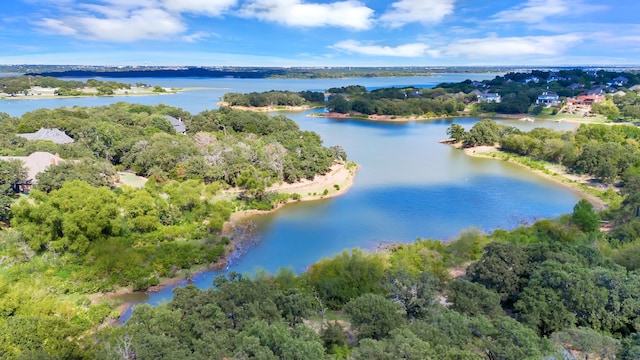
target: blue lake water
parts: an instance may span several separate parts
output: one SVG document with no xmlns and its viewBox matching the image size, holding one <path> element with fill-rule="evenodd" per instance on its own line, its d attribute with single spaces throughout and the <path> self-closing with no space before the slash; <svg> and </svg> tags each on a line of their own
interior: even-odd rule
<svg viewBox="0 0 640 360">
<path fill-rule="evenodd" d="M 541 218 L 552 218 L 571 211 L 580 196 L 566 188 L 506 162 L 468 157 L 463 152 L 437 142 L 446 137 L 446 129 L 454 122 L 469 128 L 480 119 L 467 118 L 401 123 L 378 123 L 355 120 L 339 120 L 310 116 L 306 113 L 286 113 L 304 129 L 318 132 L 328 145 L 342 145 L 350 157 L 361 166 L 352 188 L 345 194 L 336 198 L 288 205 L 275 213 L 253 217 L 255 246 L 231 263 L 228 271 L 251 272 L 260 269 L 275 271 L 281 267 L 290 267 L 299 272 L 317 260 L 354 247 L 372 249 L 382 243 L 395 242 L 410 242 L 420 238 L 450 240 L 466 228 L 474 227 L 484 231 L 500 228 L 511 228 Z M 0 110 L 16 116 L 40 107 L 104 105 L 119 101 L 137 102 L 153 105 L 162 103 L 179 107 L 194 113 L 217 107 L 215 103 L 226 91 L 247 92 L 273 90 L 322 90 L 334 86 L 363 85 L 369 88 L 408 85 L 431 87 L 442 82 L 456 82 L 469 78 L 475 80 L 493 78 L 495 74 L 451 74 L 438 77 L 365 79 L 279 80 L 259 79 L 116 79 L 125 82 L 143 82 L 170 87 L 197 87 L 206 89 L 171 95 L 101 98 L 52 99 L 48 100 L 0 100 Z M 156 304 L 171 299 L 172 287 L 156 293 L 131 295 L 128 299 L 134 302 Z M 572 124 L 549 122 L 499 121 L 525 129 L 541 126 L 569 130 Z M 213 278 L 218 272 L 211 271 L 195 276 L 194 283 L 203 288 L 209 287 Z"/>
</svg>

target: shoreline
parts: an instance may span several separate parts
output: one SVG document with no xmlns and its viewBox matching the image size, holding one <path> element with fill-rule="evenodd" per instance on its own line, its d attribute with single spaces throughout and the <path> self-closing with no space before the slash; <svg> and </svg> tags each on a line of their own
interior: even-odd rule
<svg viewBox="0 0 640 360">
<path fill-rule="evenodd" d="M 496 146 L 480 146 L 469 148 L 462 148 L 461 143 L 449 144 L 457 149 L 461 150 L 468 156 L 487 159 L 505 161 L 516 165 L 528 170 L 529 172 L 537 175 L 561 185 L 577 193 L 582 197 L 592 203 L 597 210 L 605 210 L 609 205 L 607 202 L 583 189 L 580 185 L 589 186 L 586 177 L 580 178 L 576 176 L 572 177 L 567 176 L 568 174 L 551 169 L 545 166 L 546 171 L 533 168 L 514 159 L 507 153 L 500 151 Z M 493 156 L 496 154 L 504 154 L 507 158 Z"/>
<path fill-rule="evenodd" d="M 249 106 L 229 105 L 227 102 L 221 101 L 216 103 L 219 107 L 225 106 L 236 110 L 240 110 L 256 112 L 262 113 L 277 112 L 279 111 L 284 112 L 302 112 L 318 108 L 322 108 L 322 106 L 303 105 L 295 106 L 280 105 L 270 106 L 265 106 L 259 107 Z"/>
<path fill-rule="evenodd" d="M 221 236 L 232 236 L 240 226 L 252 217 L 272 213 L 291 203 L 324 200 L 345 194 L 352 186 L 360 166 L 352 162 L 335 163 L 325 175 L 317 175 L 314 180 L 304 180 L 290 184 L 285 183 L 273 185 L 266 190 L 271 191 L 277 191 L 284 194 L 299 193 L 300 190 L 306 190 L 305 194 L 300 194 L 300 199 L 296 200 L 291 199 L 280 203 L 270 210 L 241 210 L 233 212 L 230 217 L 223 225 Z M 113 300 L 136 293 L 158 292 L 167 287 L 174 286 L 184 281 L 189 282 L 191 277 L 210 270 L 220 270 L 227 266 L 230 259 L 236 252 L 242 244 L 242 239 L 231 237 L 225 253 L 217 262 L 189 269 L 182 269 L 176 277 L 161 279 L 159 284 L 151 287 L 144 291 L 134 291 L 127 287 L 111 292 L 97 294 L 96 296 Z M 134 305 L 130 302 L 126 301 L 115 306 L 120 317 Z M 326 195 L 313 190 L 320 188 L 330 190 Z M 338 189 L 333 186 L 335 184 L 339 185 Z"/>
<path fill-rule="evenodd" d="M 86 92 L 79 95 L 68 96 L 56 95 L 54 94 L 55 88 L 47 89 L 42 93 L 12 96 L 4 93 L 0 95 L 0 100 L 14 101 L 25 100 L 38 100 L 61 99 L 87 98 L 96 97 L 118 97 L 141 96 L 170 95 L 174 95 L 184 91 L 193 91 L 206 90 L 210 88 L 201 88 L 196 87 L 192 88 L 165 88 L 165 92 L 153 92 L 152 89 L 141 91 L 127 89 L 127 90 L 118 89 L 113 94 L 105 95 L 101 95 L 96 92 Z"/>
<path fill-rule="evenodd" d="M 403 116 L 381 115 L 369 115 L 347 114 L 331 112 L 325 112 L 321 113 L 315 113 L 306 115 L 312 117 L 323 117 L 335 119 L 343 119 L 358 120 L 376 122 L 406 123 L 408 122 L 463 118 L 473 117 L 517 120 L 526 117 L 531 117 L 527 114 L 495 114 L 483 113 L 475 115 L 468 114 L 450 115 L 444 115 L 431 117 L 423 116 Z M 562 117 L 556 118 L 542 117 L 537 120 L 548 122 L 563 122 L 577 124 L 597 124 L 624 125 L 627 123 L 607 123 L 600 119 L 596 118 L 570 118 Z"/>
</svg>

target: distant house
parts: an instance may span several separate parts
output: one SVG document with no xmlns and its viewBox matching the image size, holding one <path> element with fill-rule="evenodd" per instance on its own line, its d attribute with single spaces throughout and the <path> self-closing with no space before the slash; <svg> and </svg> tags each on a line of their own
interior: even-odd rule
<svg viewBox="0 0 640 360">
<path fill-rule="evenodd" d="M 480 102 L 495 103 L 500 103 L 501 101 L 501 95 L 497 93 L 481 93 L 478 95 L 478 99 Z"/>
<path fill-rule="evenodd" d="M 540 78 L 536 76 L 530 76 L 524 79 L 524 83 L 527 84 L 531 82 L 536 83 L 536 84 L 540 82 Z"/>
<path fill-rule="evenodd" d="M 612 85 L 619 86 L 623 86 L 627 84 L 629 80 L 625 77 L 623 76 L 619 76 L 611 80 L 612 84 Z"/>
<path fill-rule="evenodd" d="M 590 105 L 594 103 L 598 103 L 604 101 L 606 96 L 602 95 L 580 95 L 580 96 L 573 98 L 568 98 L 567 100 L 567 104 L 572 105 Z"/>
<path fill-rule="evenodd" d="M 563 81 L 567 79 L 558 75 L 554 72 L 550 72 L 548 77 L 547 79 L 547 83 L 561 81 Z"/>
<path fill-rule="evenodd" d="M 539 95 L 536 101 L 536 104 L 549 106 L 556 105 L 561 103 L 559 96 L 559 95 L 554 92 L 550 91 L 546 91 Z"/>
<path fill-rule="evenodd" d="M 0 157 L 0 161 L 6 161 L 17 160 L 22 161 L 27 172 L 27 182 L 18 184 L 18 190 L 22 192 L 26 192 L 30 191 L 32 184 L 36 184 L 36 178 L 37 174 L 46 171 L 49 166 L 66 162 L 66 160 L 60 158 L 59 154 L 52 154 L 48 152 L 35 152 L 28 156 L 4 156 Z"/>
<path fill-rule="evenodd" d="M 593 88 L 586 91 L 585 94 L 586 95 L 603 95 L 607 94 L 606 87 L 604 86 L 597 86 Z"/>
<path fill-rule="evenodd" d="M 484 88 L 488 87 L 487 85 L 481 82 L 477 81 L 474 81 L 470 84 L 473 86 L 477 88 Z"/>
<path fill-rule="evenodd" d="M 50 129 L 42 128 L 35 133 L 31 133 L 15 134 L 18 136 L 26 139 L 30 141 L 51 141 L 58 144 L 67 144 L 72 143 L 75 141 L 61 130 L 57 129 Z"/>
<path fill-rule="evenodd" d="M 636 91 L 640 90 L 640 85 L 635 85 L 631 87 L 628 89 L 632 91 Z"/>
<path fill-rule="evenodd" d="M 174 129 L 176 133 L 185 134 L 186 134 L 187 130 L 185 125 L 184 122 L 183 123 L 181 119 L 176 119 L 176 118 L 169 115 L 165 115 L 164 117 L 170 122 Z"/>
</svg>

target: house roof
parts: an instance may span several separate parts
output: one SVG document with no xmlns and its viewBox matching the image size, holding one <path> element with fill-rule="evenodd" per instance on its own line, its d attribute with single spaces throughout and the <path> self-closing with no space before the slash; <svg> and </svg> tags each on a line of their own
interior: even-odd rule
<svg viewBox="0 0 640 360">
<path fill-rule="evenodd" d="M 23 162 L 24 166 L 27 170 L 27 179 L 35 182 L 36 176 L 38 174 L 45 171 L 50 165 L 57 165 L 61 163 L 66 162 L 66 160 L 60 158 L 57 154 L 55 155 L 48 152 L 35 152 L 28 156 L 4 156 L 0 157 L 0 160 L 6 161 L 15 160 L 19 160 Z"/>
<path fill-rule="evenodd" d="M 540 98 L 557 98 L 559 97 L 557 93 L 550 91 L 546 91 L 537 97 Z"/>
<path fill-rule="evenodd" d="M 176 118 L 169 115 L 165 115 L 164 117 L 170 122 L 174 129 L 176 133 L 185 133 L 187 130 L 185 125 L 180 119 L 176 119 Z"/>
<path fill-rule="evenodd" d="M 34 133 L 30 133 L 16 134 L 16 135 L 24 138 L 31 141 L 36 141 L 40 140 L 51 141 L 55 143 L 62 144 L 74 143 L 74 140 L 61 130 L 57 129 L 50 129 L 42 128 Z"/>
</svg>

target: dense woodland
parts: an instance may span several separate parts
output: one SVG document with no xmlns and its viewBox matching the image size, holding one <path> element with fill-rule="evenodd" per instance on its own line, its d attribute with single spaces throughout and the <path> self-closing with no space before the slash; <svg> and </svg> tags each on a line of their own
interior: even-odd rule
<svg viewBox="0 0 640 360">
<path fill-rule="evenodd" d="M 18 118 L 0 114 L 2 155 L 23 156 L 38 151 L 56 153 L 68 161 L 37 175 L 37 182 L 27 196 L 15 193 L 15 184 L 24 182 L 28 173 L 19 161 L 0 161 L 0 214 L 3 226 L 0 232 L 0 339 L 0 358 L 49 358 L 78 358 L 91 357 L 82 349 L 91 344 L 87 334 L 108 317 L 117 317 L 112 304 L 88 295 L 125 287 L 141 291 L 167 278 L 188 275 L 191 270 L 208 266 L 225 254 L 229 240 L 220 234 L 223 224 L 233 211 L 256 208 L 269 209 L 290 197 L 267 192 L 266 187 L 278 181 L 292 182 L 326 172 L 336 159 L 347 160 L 341 147 L 325 148 L 318 134 L 300 130 L 295 122 L 282 116 L 276 117 L 224 108 L 193 115 L 176 108 L 118 103 L 110 106 L 91 108 L 80 107 L 36 110 Z M 14 134 L 34 131 L 42 127 L 62 129 L 76 141 L 72 144 L 57 144 L 47 141 L 28 141 Z M 150 178 L 141 189 L 115 186 L 118 170 L 128 170 Z M 185 119 L 188 135 L 176 134 L 165 114 Z"/>
</svg>

